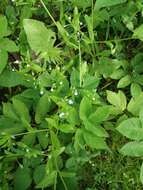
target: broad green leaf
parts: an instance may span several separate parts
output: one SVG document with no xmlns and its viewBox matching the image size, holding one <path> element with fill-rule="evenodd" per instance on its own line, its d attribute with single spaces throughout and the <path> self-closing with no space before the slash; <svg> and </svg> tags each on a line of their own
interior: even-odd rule
<svg viewBox="0 0 143 190">
<path fill-rule="evenodd" d="M 136 83 L 132 83 L 131 85 L 131 89 L 130 87 L 132 97 L 134 97 L 134 98 L 139 96 L 141 94 L 142 90 L 141 86 L 140 85 Z"/>
<path fill-rule="evenodd" d="M 0 75 L 2 73 L 7 64 L 8 59 L 8 55 L 6 51 L 0 49 Z"/>
<path fill-rule="evenodd" d="M 5 51 L 12 52 L 17 52 L 19 50 L 14 41 L 8 39 L 8 38 L 4 38 L 0 40 L 0 49 L 7 50 Z"/>
<path fill-rule="evenodd" d="M 122 121 L 118 127 L 117 128 L 117 129 L 120 133 L 128 138 L 132 139 L 133 140 L 143 140 L 143 128 L 140 120 L 138 119 L 140 118 L 129 118 L 129 119 Z"/>
<path fill-rule="evenodd" d="M 143 163 L 142 163 L 140 171 L 140 179 L 143 185 Z"/>
<path fill-rule="evenodd" d="M 8 23 L 7 25 L 7 20 L 5 16 L 1 15 L 0 16 L 0 38 L 6 36 L 7 36 L 7 27 Z"/>
<path fill-rule="evenodd" d="M 36 185 L 40 183 L 42 181 L 46 174 L 46 165 L 42 164 L 44 165 L 39 165 L 39 166 L 35 168 L 33 176 L 34 180 Z"/>
<path fill-rule="evenodd" d="M 90 99 L 86 97 L 84 97 L 81 101 L 79 111 L 80 118 L 83 120 L 86 120 L 88 117 L 92 112 L 92 105 Z"/>
<path fill-rule="evenodd" d="M 57 130 L 58 128 L 61 132 L 66 133 L 71 133 L 75 132 L 75 129 L 73 125 L 66 124 L 62 124 L 58 126 L 57 125 Z"/>
<path fill-rule="evenodd" d="M 74 137 L 74 148 L 77 153 L 82 149 L 84 148 L 84 144 L 83 133 L 81 129 L 77 129 L 77 130 Z"/>
<path fill-rule="evenodd" d="M 121 91 L 120 91 L 117 93 L 107 90 L 107 99 L 109 103 L 115 106 L 118 110 L 123 111 L 126 109 L 126 105 L 127 103 L 125 94 Z"/>
<path fill-rule="evenodd" d="M 139 142 L 133 141 L 135 142 L 130 142 L 124 145 L 120 150 L 121 154 L 129 156 L 138 157 L 142 157 L 143 155 L 143 142 Z"/>
<path fill-rule="evenodd" d="M 89 120 L 94 124 L 99 124 L 106 120 L 108 117 L 110 113 L 110 106 L 101 106 L 103 107 L 98 107 L 96 111 L 89 116 Z"/>
<path fill-rule="evenodd" d="M 29 124 L 31 120 L 29 113 L 29 111 L 25 104 L 21 101 L 15 98 L 13 98 L 12 103 L 13 101 L 13 106 L 16 111 L 17 115 L 19 115 L 20 118 L 26 120 Z"/>
<path fill-rule="evenodd" d="M 37 124 L 38 122 L 38 124 L 42 122 L 45 117 L 48 111 L 49 113 L 51 106 L 51 101 L 48 93 L 46 92 L 39 100 L 39 102 L 37 103 L 35 115 L 35 120 Z"/>
<path fill-rule="evenodd" d="M 121 4 L 125 3 L 127 0 L 96 0 L 95 7 L 96 10 L 98 10 L 104 7 L 108 7 Z"/>
<path fill-rule="evenodd" d="M 97 136 L 92 133 L 85 130 L 84 130 L 83 134 L 86 144 L 90 147 L 94 149 L 108 149 L 108 147 L 106 143 L 104 138 L 100 137 Z"/>
<path fill-rule="evenodd" d="M 42 189 L 46 187 L 48 187 L 54 184 L 55 180 L 56 177 L 57 179 L 57 171 L 53 170 L 55 171 L 53 171 L 50 173 L 45 175 L 45 177 L 38 183 L 40 184 L 37 184 L 36 188 L 42 188 Z"/>
<path fill-rule="evenodd" d="M 5 117 L 10 118 L 14 120 L 19 121 L 18 115 L 16 114 L 12 104 L 8 102 L 9 103 L 3 103 L 3 113 Z"/>
<path fill-rule="evenodd" d="M 30 147 L 32 147 L 34 144 L 36 140 L 36 134 L 34 133 L 28 133 L 30 134 L 25 134 L 22 139 L 21 142 L 22 142 L 26 145 Z"/>
<path fill-rule="evenodd" d="M 104 128 L 99 125 L 95 125 L 92 123 L 88 121 L 84 121 L 84 123 L 85 129 L 99 137 L 108 137 L 108 134 Z"/>
<path fill-rule="evenodd" d="M 19 167 L 16 172 L 14 182 L 14 189 L 17 190 L 21 189 L 22 190 L 27 190 L 30 186 L 32 182 L 31 174 L 30 169 L 26 167 L 22 168 Z"/>
<path fill-rule="evenodd" d="M 78 0 L 71 0 L 71 1 L 73 5 L 78 7 L 81 8 L 85 9 L 86 8 L 91 6 L 92 4 L 93 3 L 89 0 L 80 1 Z"/>
<path fill-rule="evenodd" d="M 143 41 L 143 24 L 140 25 L 140 26 L 135 29 L 133 34 L 133 38 L 136 38 L 142 41 Z"/>
<path fill-rule="evenodd" d="M 138 116 L 139 114 L 140 109 L 143 107 L 143 92 L 141 93 L 140 94 L 140 95 L 136 97 L 131 99 L 127 107 L 128 111 L 132 113 L 133 115 Z"/>
<path fill-rule="evenodd" d="M 73 69 L 73 70 L 70 77 L 70 81 L 72 86 L 75 87 L 79 87 L 80 85 L 80 79 L 79 75 L 80 77 L 79 72 L 75 69 Z"/>
<path fill-rule="evenodd" d="M 120 79 L 125 76 L 125 71 L 121 68 L 120 68 L 116 70 L 110 75 L 111 78 L 116 80 Z"/>
<path fill-rule="evenodd" d="M 128 84 L 129 86 L 131 82 L 131 78 L 130 75 L 127 75 L 125 76 L 119 80 L 118 85 L 117 83 L 117 88 L 124 88 L 128 86 Z"/>
<path fill-rule="evenodd" d="M 27 76 L 19 72 L 16 72 L 8 70 L 4 70 L 0 76 L 0 86 L 3 87 L 14 87 L 20 85 L 24 86 L 29 87 L 33 86 L 33 80 L 30 75 L 29 77 L 27 74 Z"/>
<path fill-rule="evenodd" d="M 49 143 L 49 137 L 47 133 L 48 132 L 41 132 L 37 133 L 37 135 L 39 143 L 43 149 L 46 149 Z"/>
<path fill-rule="evenodd" d="M 46 52 L 48 51 L 50 47 L 52 47 L 55 41 L 55 33 L 51 30 L 46 28 L 43 22 L 37 21 L 39 20 L 28 19 L 24 19 L 23 23 L 25 32 L 26 32 L 27 38 L 30 46 L 32 50 L 33 50 L 38 53 L 42 52 Z"/>
<path fill-rule="evenodd" d="M 14 122 L 16 121 L 5 117 L 0 117 L 0 134 L 3 134 L 4 133 L 12 135 L 23 132 L 25 129 L 23 125 L 21 124 L 23 123 L 18 122 Z"/>
</svg>

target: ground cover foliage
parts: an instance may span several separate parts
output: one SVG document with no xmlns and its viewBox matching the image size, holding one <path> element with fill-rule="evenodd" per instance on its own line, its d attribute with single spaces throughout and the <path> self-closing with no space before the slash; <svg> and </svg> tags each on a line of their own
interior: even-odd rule
<svg viewBox="0 0 143 190">
<path fill-rule="evenodd" d="M 61 190 L 141 190 L 143 181 L 143 167 L 142 163 L 143 151 L 143 40 L 143 0 L 137 0 L 53 0 L 5 0 L 0 2 L 0 190 L 25 190 L 36 189 Z"/>
</svg>

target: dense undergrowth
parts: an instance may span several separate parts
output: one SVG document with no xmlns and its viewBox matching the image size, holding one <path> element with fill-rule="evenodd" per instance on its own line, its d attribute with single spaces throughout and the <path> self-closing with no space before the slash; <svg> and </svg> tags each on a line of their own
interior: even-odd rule
<svg viewBox="0 0 143 190">
<path fill-rule="evenodd" d="M 0 2 L 0 190 L 25 190 L 36 189 L 61 190 L 141 190 L 143 181 L 143 167 L 142 163 L 143 149 L 143 38 L 143 0 L 42 0 L 5 0 Z"/>
</svg>

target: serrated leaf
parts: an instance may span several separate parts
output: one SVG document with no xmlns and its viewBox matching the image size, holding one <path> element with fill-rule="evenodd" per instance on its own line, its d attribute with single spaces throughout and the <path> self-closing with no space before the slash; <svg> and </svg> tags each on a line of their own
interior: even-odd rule
<svg viewBox="0 0 143 190">
<path fill-rule="evenodd" d="M 38 122 L 38 124 L 42 122 L 45 117 L 48 111 L 49 113 L 51 106 L 51 101 L 48 93 L 46 92 L 39 100 L 39 102 L 37 103 L 35 115 L 35 120 L 37 124 Z"/>
<path fill-rule="evenodd" d="M 14 184 L 14 189 L 17 190 L 22 189 L 20 190 L 25 190 L 29 187 L 30 187 L 32 180 L 30 172 L 30 169 L 25 167 L 23 168 L 18 168 L 15 175 Z"/>
<path fill-rule="evenodd" d="M 132 139 L 133 140 L 143 140 L 143 128 L 140 120 L 138 119 L 140 118 L 129 118 L 129 119 L 122 121 L 118 127 L 117 128 L 117 129 L 120 133 L 128 138 Z"/>
<path fill-rule="evenodd" d="M 121 154 L 128 156 L 138 157 L 142 157 L 143 155 L 143 142 L 139 142 L 133 141 L 135 142 L 130 142 L 124 145 L 120 150 Z"/>
<path fill-rule="evenodd" d="M 126 105 L 127 103 L 125 94 L 121 91 L 120 91 L 117 93 L 107 90 L 107 99 L 109 103 L 115 106 L 118 110 L 123 111 L 126 109 Z"/>
<path fill-rule="evenodd" d="M 131 82 L 131 78 L 130 75 L 127 75 L 125 76 L 119 80 L 118 85 L 117 83 L 117 88 L 124 88 L 128 86 L 128 84 L 129 86 Z"/>
</svg>

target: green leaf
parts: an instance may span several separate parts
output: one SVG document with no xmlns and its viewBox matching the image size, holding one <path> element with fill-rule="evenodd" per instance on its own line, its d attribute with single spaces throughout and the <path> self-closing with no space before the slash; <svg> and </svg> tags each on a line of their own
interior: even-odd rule
<svg viewBox="0 0 143 190">
<path fill-rule="evenodd" d="M 142 90 L 142 89 L 139 84 L 135 83 L 132 83 L 131 85 L 131 89 L 130 87 L 132 97 L 134 97 L 134 98 L 139 96 L 141 94 Z"/>
<path fill-rule="evenodd" d="M 81 101 L 79 111 L 80 118 L 83 120 L 86 120 L 88 117 L 92 112 L 92 105 L 90 100 L 88 99 L 90 98 L 84 97 Z"/>
<path fill-rule="evenodd" d="M 140 171 L 140 179 L 143 185 L 143 163 L 142 163 Z"/>
<path fill-rule="evenodd" d="M 136 97 L 131 99 L 127 107 L 128 111 L 132 113 L 133 115 L 138 116 L 140 111 L 143 106 L 143 93 L 140 94 L 140 95 Z"/>
<path fill-rule="evenodd" d="M 36 184 L 36 185 L 40 183 L 42 181 L 46 174 L 46 165 L 42 164 L 43 165 L 39 165 L 39 166 L 35 168 L 33 176 L 34 180 Z"/>
<path fill-rule="evenodd" d="M 85 129 L 99 137 L 108 137 L 108 134 L 104 128 L 99 125 L 97 125 L 97 126 L 92 123 L 91 123 L 88 121 L 84 121 Z"/>
<path fill-rule="evenodd" d="M 50 133 L 52 145 L 54 149 L 60 149 L 61 147 L 60 142 L 57 136 L 57 134 L 55 134 L 51 129 Z"/>
<path fill-rule="evenodd" d="M 22 189 L 20 190 L 25 190 L 30 187 L 30 186 L 32 182 L 31 174 L 30 173 L 30 169 L 26 167 L 22 168 L 18 168 L 15 175 L 14 184 L 14 189 L 17 190 Z"/>
<path fill-rule="evenodd" d="M 139 113 L 139 118 L 142 124 L 143 127 L 143 107 L 142 107 Z"/>
<path fill-rule="evenodd" d="M 130 142 L 124 145 L 120 150 L 121 154 L 129 156 L 138 157 L 139 157 L 143 156 L 143 142 L 137 142 L 133 141 L 135 142 Z"/>
<path fill-rule="evenodd" d="M 131 78 L 130 75 L 127 75 L 125 76 L 119 80 L 118 85 L 117 83 L 117 88 L 124 88 L 128 86 L 128 84 L 129 86 L 131 82 Z"/>
<path fill-rule="evenodd" d="M 75 87 L 79 87 L 80 85 L 80 77 L 78 76 L 80 76 L 78 71 L 75 69 L 74 68 L 71 74 L 70 81 L 72 86 Z"/>
<path fill-rule="evenodd" d="M 42 181 L 40 181 L 38 185 L 37 184 L 36 188 L 43 188 L 48 187 L 54 184 L 55 180 L 56 177 L 57 179 L 57 171 L 52 171 L 52 172 L 47 175 L 47 173 L 45 176 Z"/>
<path fill-rule="evenodd" d="M 75 132 L 74 142 L 74 146 L 75 150 L 77 153 L 82 149 L 84 148 L 84 144 L 83 133 L 81 129 L 77 129 L 76 134 Z"/>
<path fill-rule="evenodd" d="M 41 22 L 36 20 L 30 19 L 24 19 L 23 23 L 25 32 L 26 32 L 27 38 L 30 46 L 32 50 L 33 50 L 38 53 L 42 52 L 46 52 L 50 49 L 49 48 L 53 46 L 55 41 L 55 33 L 51 30 L 46 28 L 44 24 L 44 23 Z"/>
<path fill-rule="evenodd" d="M 117 129 L 120 133 L 128 138 L 132 139 L 133 140 L 143 140 L 143 128 L 140 120 L 138 119 L 140 118 L 129 118 L 129 119 L 122 121 L 118 127 L 117 128 Z"/>
<path fill-rule="evenodd" d="M 125 3 L 127 0 L 96 0 L 95 7 L 96 10 L 98 10 L 104 7 L 108 7 L 121 4 Z"/>
<path fill-rule="evenodd" d="M 46 149 L 49 143 L 49 138 L 47 132 L 39 132 L 37 135 L 39 143 L 43 149 Z"/>
<path fill-rule="evenodd" d="M 0 117 L 0 134 L 3 134 L 4 133 L 12 135 L 23 132 L 25 129 L 23 125 L 21 125 L 23 124 L 19 122 L 15 122 L 14 120 L 4 117 Z"/>
<path fill-rule="evenodd" d="M 14 41 L 8 39 L 8 38 L 4 38 L 0 40 L 0 49 L 7 50 L 5 51 L 12 52 L 17 52 L 19 50 Z"/>
<path fill-rule="evenodd" d="M 106 143 L 104 138 L 100 137 L 97 136 L 92 133 L 85 130 L 84 130 L 83 134 L 86 144 L 90 147 L 94 149 L 108 149 L 108 147 Z"/>
<path fill-rule="evenodd" d="M 104 121 L 106 121 L 109 115 L 110 111 L 110 106 L 101 106 L 103 107 L 98 107 L 96 111 L 89 116 L 89 120 L 94 124 L 99 124 L 103 122 Z"/>
<path fill-rule="evenodd" d="M 42 122 L 45 117 L 48 111 L 49 113 L 51 106 L 51 101 L 49 95 L 50 94 L 46 92 L 39 100 L 39 101 L 36 107 L 35 118 L 36 123 L 38 123 L 38 124 Z"/>
<path fill-rule="evenodd" d="M 7 102 L 9 103 L 3 103 L 3 112 L 4 116 L 7 116 L 5 117 L 10 118 L 14 120 L 19 121 L 18 115 L 16 114 L 14 109 L 11 103 Z"/>
<path fill-rule="evenodd" d="M 6 51 L 0 49 L 0 75 L 2 73 L 7 64 L 8 59 L 8 55 Z"/>
<path fill-rule="evenodd" d="M 14 109 L 16 110 L 17 116 L 18 114 L 20 118 L 26 120 L 29 124 L 31 120 L 29 113 L 29 111 L 25 104 L 21 101 L 15 98 L 12 99 Z"/>
<path fill-rule="evenodd" d="M 133 38 L 136 38 L 142 41 L 143 41 L 143 24 L 140 25 L 140 26 L 135 29 L 133 34 Z"/>
<path fill-rule="evenodd" d="M 127 105 L 126 98 L 125 94 L 121 91 L 120 91 L 117 93 L 107 90 L 107 99 L 109 103 L 115 106 L 118 110 L 123 111 L 126 109 L 126 103 Z"/>
<path fill-rule="evenodd" d="M 26 75 L 28 76 L 26 76 L 23 74 L 19 72 L 16 72 L 8 70 L 4 70 L 0 76 L 0 86 L 3 87 L 14 87 L 19 85 L 23 85 L 24 86 L 29 87 L 33 86 L 33 78 L 32 80 L 31 76 Z"/>
<path fill-rule="evenodd" d="M 0 16 L 0 38 L 4 37 L 5 35 L 6 37 L 8 32 L 7 31 L 7 24 L 8 26 L 7 21 L 7 20 L 5 16 L 1 15 Z"/>
<path fill-rule="evenodd" d="M 81 1 L 77 0 L 73 0 L 71 1 L 74 7 L 77 6 L 77 7 L 85 9 L 86 8 L 91 6 L 92 4 L 92 2 L 88 0 Z"/>
</svg>

